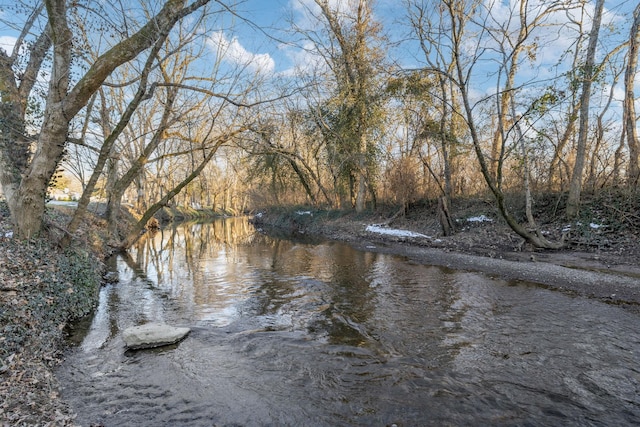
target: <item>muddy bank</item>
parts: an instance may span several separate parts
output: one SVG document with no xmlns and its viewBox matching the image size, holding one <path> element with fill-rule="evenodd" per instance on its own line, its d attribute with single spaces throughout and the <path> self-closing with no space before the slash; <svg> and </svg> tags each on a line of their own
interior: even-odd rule
<svg viewBox="0 0 640 427">
<path fill-rule="evenodd" d="M 535 256 L 531 259 L 519 260 L 512 260 L 460 253 L 448 252 L 438 249 L 421 247 L 405 243 L 373 243 L 355 245 L 369 250 L 400 255 L 420 263 L 443 266 L 454 269 L 479 271 L 487 274 L 513 280 L 522 280 L 540 284 L 552 289 L 572 292 L 589 297 L 601 299 L 609 303 L 633 305 L 640 312 L 640 276 L 629 275 L 626 267 L 624 273 L 614 267 L 606 271 L 606 266 L 596 261 L 585 270 L 585 260 L 577 255 L 574 259 L 566 255 L 555 258 L 546 254 Z"/>
<path fill-rule="evenodd" d="M 325 238 L 347 242 L 360 249 L 403 256 L 414 262 L 442 266 L 455 269 L 478 271 L 493 276 L 536 283 L 555 290 L 596 298 L 608 303 L 623 305 L 634 311 L 640 312 L 640 269 L 637 256 L 640 245 L 636 239 L 615 239 L 609 236 L 607 245 L 569 245 L 561 250 L 550 251 L 538 250 L 528 246 L 497 219 L 485 217 L 482 221 L 466 221 L 458 219 L 460 227 L 453 236 L 441 236 L 436 223 L 424 215 L 419 222 L 406 217 L 373 229 L 370 224 L 385 223 L 381 215 L 357 215 L 352 213 L 317 211 L 299 209 L 287 211 L 281 209 L 271 212 L 266 210 L 259 213 L 253 219 L 254 224 L 269 232 L 282 232 L 321 236 Z M 602 240 L 594 227 L 593 241 Z M 560 223 L 549 227 L 566 227 Z"/>
</svg>

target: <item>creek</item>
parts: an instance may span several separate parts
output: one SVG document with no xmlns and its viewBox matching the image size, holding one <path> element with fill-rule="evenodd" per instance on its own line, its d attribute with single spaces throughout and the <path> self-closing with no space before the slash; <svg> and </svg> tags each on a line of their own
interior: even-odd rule
<svg viewBox="0 0 640 427">
<path fill-rule="evenodd" d="M 207 224 L 181 225 L 147 237 L 128 253 L 111 259 L 111 267 L 120 280 L 101 288 L 98 307 L 91 318 L 74 326 L 73 343 L 56 375 L 62 387 L 62 396 L 78 414 L 77 423 L 84 426 L 330 426 L 589 425 L 640 425 L 640 316 L 617 306 L 549 290 L 524 281 L 505 281 L 479 273 L 418 264 L 399 256 L 357 250 L 343 243 L 280 238 L 259 233 L 243 218 L 230 218 Z M 121 330 L 151 321 L 193 328 L 188 337 L 177 345 L 149 350 L 125 350 Z"/>
</svg>

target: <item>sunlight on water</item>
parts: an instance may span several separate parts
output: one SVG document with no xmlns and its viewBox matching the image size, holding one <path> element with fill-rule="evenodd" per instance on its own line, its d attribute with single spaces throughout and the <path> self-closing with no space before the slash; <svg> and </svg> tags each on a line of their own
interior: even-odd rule
<svg viewBox="0 0 640 427">
<path fill-rule="evenodd" d="M 357 251 L 343 244 L 279 240 L 255 232 L 245 219 L 229 219 L 209 225 L 185 226 L 164 230 L 144 241 L 128 256 L 116 260 L 121 282 L 102 288 L 99 307 L 79 346 L 69 353 L 58 374 L 66 398 L 78 413 L 81 425 L 129 426 L 150 425 L 284 425 L 355 426 L 478 425 L 627 425 L 640 422 L 640 318 L 618 307 L 554 292 L 527 283 L 499 281 L 481 274 L 413 264 L 400 257 Z M 192 333 L 179 346 L 135 352 L 125 351 L 120 334 L 125 327 L 157 320 L 192 327 Z"/>
</svg>

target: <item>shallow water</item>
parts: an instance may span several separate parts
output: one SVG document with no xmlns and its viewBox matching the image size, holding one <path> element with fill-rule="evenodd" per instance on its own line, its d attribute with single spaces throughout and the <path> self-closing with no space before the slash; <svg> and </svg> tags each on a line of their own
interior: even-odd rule
<svg viewBox="0 0 640 427">
<path fill-rule="evenodd" d="M 414 264 L 400 257 L 355 250 L 345 244 L 282 240 L 258 234 L 244 219 L 225 219 L 209 225 L 184 226 L 164 231 L 142 242 L 128 257 L 113 260 L 121 282 L 103 287 L 95 316 L 76 330 L 77 343 L 56 375 L 63 386 L 63 397 L 74 407 L 80 425 L 129 426 L 366 426 L 529 425 L 630 425 L 640 423 L 640 317 L 619 307 L 547 290 L 529 283 L 500 281 L 481 274 Z M 153 320 L 192 327 L 192 333 L 181 344 L 154 350 L 126 351 L 120 334 L 124 328 Z"/>
</svg>

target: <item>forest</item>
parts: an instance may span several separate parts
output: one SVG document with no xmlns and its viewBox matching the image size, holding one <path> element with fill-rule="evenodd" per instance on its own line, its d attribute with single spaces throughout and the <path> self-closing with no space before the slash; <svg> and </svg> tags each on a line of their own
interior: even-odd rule
<svg viewBox="0 0 640 427">
<path fill-rule="evenodd" d="M 0 5 L 0 180 L 17 239 L 38 236 L 46 222 L 46 204 L 53 190 L 77 185 L 78 206 L 63 232 L 67 242 L 76 234 L 92 200 L 105 202 L 110 235 L 122 249 L 132 245 L 148 222 L 164 206 L 185 206 L 236 215 L 267 206 L 302 205 L 361 212 L 385 205 L 404 212 L 419 200 L 438 200 L 443 235 L 454 231 L 448 208 L 457 197 L 488 197 L 512 231 L 537 248 L 559 248 L 564 242 L 548 239 L 536 224 L 535 205 L 541 194 L 556 194 L 567 221 L 578 217 L 584 195 L 614 189 L 623 197 L 638 200 L 640 183 L 637 82 L 640 35 L 640 6 L 633 1 L 575 0 L 377 0 L 308 0 L 272 2 L 217 0 L 116 1 L 17 0 Z M 125 235 L 118 235 L 119 214 L 124 203 L 139 212 L 138 224 Z M 274 24 L 258 20 L 259 8 L 272 7 L 281 17 Z M 257 51 L 274 45 L 272 54 L 253 54 L 240 44 L 251 42 Z M 277 51 L 289 55 L 287 68 L 274 66 Z"/>
</svg>

